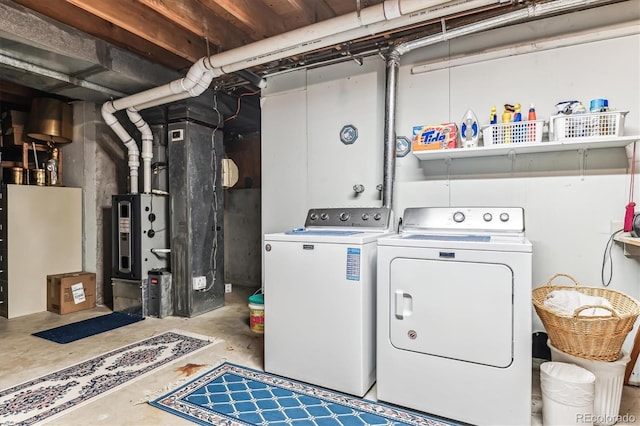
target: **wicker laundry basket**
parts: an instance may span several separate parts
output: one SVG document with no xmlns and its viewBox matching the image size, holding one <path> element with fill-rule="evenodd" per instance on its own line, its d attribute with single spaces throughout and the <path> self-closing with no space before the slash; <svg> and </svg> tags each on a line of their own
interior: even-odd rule
<svg viewBox="0 0 640 426">
<path fill-rule="evenodd" d="M 543 324 L 553 346 L 565 353 L 586 359 L 602 361 L 614 361 L 618 359 L 624 341 L 627 335 L 632 329 L 637 318 L 640 313 L 640 302 L 618 291 L 605 288 L 587 287 L 581 286 L 572 276 L 565 274 L 556 274 L 548 280 L 547 284 L 533 289 L 532 298 L 535 309 Z M 584 306 L 577 309 L 573 315 L 561 315 L 543 305 L 545 299 L 550 292 L 555 290 L 574 290 L 590 296 L 597 296 L 605 298 L 611 303 L 613 310 L 604 306 Z M 580 316 L 583 310 L 596 307 L 611 311 L 611 316 Z M 562 276 L 569 278 L 576 286 L 561 286 L 552 284 L 555 278 Z"/>
</svg>

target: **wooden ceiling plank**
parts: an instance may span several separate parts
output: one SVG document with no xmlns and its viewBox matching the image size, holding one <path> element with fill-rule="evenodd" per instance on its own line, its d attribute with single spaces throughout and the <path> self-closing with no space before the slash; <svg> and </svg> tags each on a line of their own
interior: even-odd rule
<svg viewBox="0 0 640 426">
<path fill-rule="evenodd" d="M 125 0 L 65 0 L 70 3 L 109 22 L 160 46 L 175 54 L 194 62 L 206 55 L 206 43 L 202 38 L 193 33 L 175 25 L 154 11 L 139 3 Z"/>
<path fill-rule="evenodd" d="M 307 17 L 308 24 L 307 25 L 332 18 L 336 16 L 336 14 L 330 6 L 323 0 L 287 0 L 292 9 L 302 14 Z"/>
<path fill-rule="evenodd" d="M 209 8 L 216 14 L 222 17 L 230 23 L 239 27 L 243 28 L 243 31 L 252 33 L 254 40 L 270 37 L 285 32 L 286 29 L 283 23 L 283 18 L 275 13 L 261 1 L 255 0 L 201 0 L 204 5 Z"/>
<path fill-rule="evenodd" d="M 153 43 L 112 24 L 105 20 L 68 3 L 64 0 L 13 0 L 17 3 L 59 22 L 124 49 L 140 55 L 153 62 L 158 63 L 172 69 L 181 70 L 191 65 L 193 62 L 178 55 L 169 52 Z"/>
<path fill-rule="evenodd" d="M 253 41 L 247 34 L 230 25 L 218 16 L 211 10 L 198 1 L 153 0 L 136 0 L 154 10 L 169 20 L 202 37 L 218 47 L 211 49 L 211 53 L 214 53 L 218 50 L 228 50 Z"/>
<path fill-rule="evenodd" d="M 357 11 L 357 0 L 351 0 L 347 1 L 343 0 L 323 0 L 328 6 L 331 9 L 339 16 L 348 13 Z M 360 4 L 361 10 L 378 4 L 383 3 L 384 0 L 360 0 Z"/>
</svg>

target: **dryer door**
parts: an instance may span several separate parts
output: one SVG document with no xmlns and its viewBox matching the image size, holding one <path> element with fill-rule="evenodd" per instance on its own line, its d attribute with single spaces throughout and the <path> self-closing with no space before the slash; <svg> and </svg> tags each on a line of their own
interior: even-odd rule
<svg viewBox="0 0 640 426">
<path fill-rule="evenodd" d="M 481 263 L 445 260 L 394 258 L 390 266 L 390 340 L 393 346 L 399 349 L 501 368 L 509 367 L 513 358 L 513 272 L 507 265 L 496 263 Z"/>
</svg>

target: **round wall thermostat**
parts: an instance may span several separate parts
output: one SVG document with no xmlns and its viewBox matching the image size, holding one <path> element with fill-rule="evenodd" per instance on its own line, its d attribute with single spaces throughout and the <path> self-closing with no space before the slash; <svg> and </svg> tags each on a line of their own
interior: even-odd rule
<svg viewBox="0 0 640 426">
<path fill-rule="evenodd" d="M 407 155 L 411 150 L 411 141 L 406 137 L 404 136 L 400 136 L 396 138 L 396 157 L 403 157 Z"/>
<path fill-rule="evenodd" d="M 349 145 L 354 143 L 358 137 L 358 132 L 357 128 L 353 125 L 349 124 L 342 127 L 340 134 L 340 139 L 343 144 Z"/>
</svg>

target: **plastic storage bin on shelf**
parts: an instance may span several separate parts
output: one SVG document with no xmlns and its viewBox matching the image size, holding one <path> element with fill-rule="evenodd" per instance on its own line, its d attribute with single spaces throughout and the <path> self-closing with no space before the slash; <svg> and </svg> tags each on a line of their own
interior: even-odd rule
<svg viewBox="0 0 640 426">
<path fill-rule="evenodd" d="M 593 373 L 595 377 L 595 388 L 592 419 L 594 424 L 600 426 L 607 426 L 615 424 L 618 420 L 624 381 L 624 375 L 626 366 L 630 360 L 630 354 L 622 352 L 617 361 L 597 361 L 580 358 L 563 352 L 556 348 L 548 340 L 547 344 L 550 348 L 552 361 L 575 364 Z"/>
<path fill-rule="evenodd" d="M 564 115 L 563 114 L 550 117 L 550 140 L 569 140 L 579 138 L 602 138 L 604 139 L 624 136 L 624 119 L 628 111 L 612 111 L 610 112 L 584 113 Z"/>
<path fill-rule="evenodd" d="M 483 128 L 482 132 L 483 136 L 483 142 L 485 146 L 492 145 L 499 145 L 511 143 L 536 142 L 542 142 L 542 137 L 544 124 L 543 120 L 525 121 L 490 125 Z"/>
<path fill-rule="evenodd" d="M 573 364 L 553 361 L 540 364 L 540 380 L 542 395 L 543 425 L 591 425 L 590 417 L 593 412 L 596 377 L 589 370 Z"/>
</svg>

